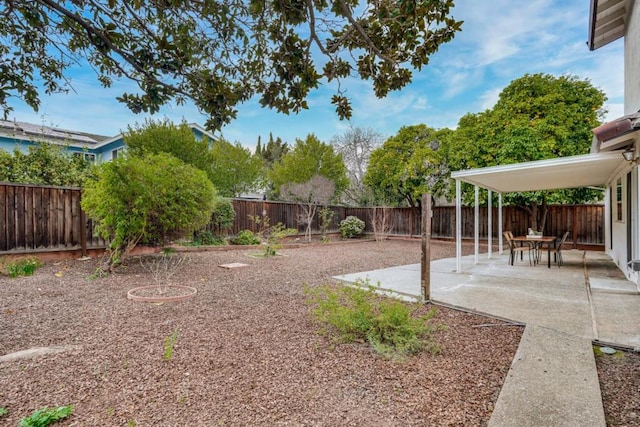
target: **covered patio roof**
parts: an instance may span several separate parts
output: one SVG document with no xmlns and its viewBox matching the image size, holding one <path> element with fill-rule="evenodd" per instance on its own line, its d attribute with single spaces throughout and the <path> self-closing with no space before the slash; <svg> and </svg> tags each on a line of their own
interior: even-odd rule
<svg viewBox="0 0 640 427">
<path fill-rule="evenodd" d="M 604 186 L 614 177 L 617 170 L 626 166 L 624 158 L 619 150 L 575 156 L 467 170 L 453 172 L 451 176 L 456 182 L 456 272 L 461 273 L 462 239 L 461 232 L 462 228 L 461 219 L 461 182 L 466 182 L 475 186 L 474 240 L 475 244 L 475 264 L 479 259 L 479 225 L 478 221 L 479 209 L 478 189 L 483 188 L 499 193 L 499 209 L 502 203 L 502 193 L 573 188 L 596 186 Z M 489 235 L 488 240 L 488 256 L 491 257 L 491 214 L 492 210 L 488 210 Z M 499 249 L 502 254 L 502 233 L 498 233 Z M 502 230 L 502 222 L 501 209 L 499 211 L 499 230 Z"/>
<path fill-rule="evenodd" d="M 613 151 L 529 162 L 458 171 L 451 173 L 452 178 L 493 191 L 500 193 L 545 190 L 594 186 L 604 186 L 613 175 L 617 168 L 623 165 L 625 161 L 619 151 Z"/>
</svg>

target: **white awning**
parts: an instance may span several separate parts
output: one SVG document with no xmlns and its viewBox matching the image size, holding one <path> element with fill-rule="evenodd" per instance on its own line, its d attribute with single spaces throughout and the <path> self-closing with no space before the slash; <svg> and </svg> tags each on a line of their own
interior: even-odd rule
<svg viewBox="0 0 640 427">
<path fill-rule="evenodd" d="M 528 162 L 452 172 L 451 177 L 458 180 L 500 193 L 545 190 L 594 186 L 603 186 L 612 179 L 616 170 L 624 165 L 625 161 L 620 151 L 614 151 Z"/>
</svg>

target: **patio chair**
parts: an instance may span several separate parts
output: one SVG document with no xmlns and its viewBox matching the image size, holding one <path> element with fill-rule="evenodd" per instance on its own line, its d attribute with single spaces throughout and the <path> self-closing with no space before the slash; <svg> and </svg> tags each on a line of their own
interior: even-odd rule
<svg viewBox="0 0 640 427">
<path fill-rule="evenodd" d="M 534 250 L 534 246 L 528 242 L 521 246 L 516 243 L 513 239 L 513 233 L 510 231 L 504 231 L 502 236 L 504 236 L 510 251 L 509 262 L 510 265 L 513 265 L 518 253 L 520 253 L 522 260 L 523 258 L 523 253 L 526 252 L 528 253 L 529 261 L 530 265 L 533 265 L 532 260 L 532 251 Z"/>
<path fill-rule="evenodd" d="M 554 257 L 554 260 L 557 264 L 559 268 L 563 263 L 562 254 L 562 247 L 570 234 L 570 231 L 566 231 L 568 232 L 565 232 L 558 245 L 554 248 L 550 249 L 550 253 L 553 253 Z"/>
</svg>

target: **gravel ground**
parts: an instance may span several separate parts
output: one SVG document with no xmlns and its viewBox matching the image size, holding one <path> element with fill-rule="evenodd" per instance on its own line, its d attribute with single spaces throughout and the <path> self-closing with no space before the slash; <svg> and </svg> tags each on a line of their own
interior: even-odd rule
<svg viewBox="0 0 640 427">
<path fill-rule="evenodd" d="M 435 337 L 442 349 L 437 355 L 421 354 L 402 362 L 383 360 L 363 344 L 339 345 L 318 333 L 318 326 L 311 320 L 303 287 L 333 282 L 330 276 L 420 262 L 420 241 L 384 241 L 310 245 L 281 250 L 282 256 L 265 259 L 250 257 L 257 249 L 191 252 L 173 282 L 197 288 L 198 294 L 189 300 L 159 305 L 127 300 L 128 290 L 154 282 L 135 257 L 110 276 L 90 280 L 98 260 L 49 262 L 31 277 L 14 279 L 0 276 L 0 355 L 37 347 L 66 346 L 68 351 L 31 358 L 0 362 L 0 405 L 9 411 L 0 424 L 15 426 L 20 418 L 43 406 L 75 405 L 73 415 L 59 425 L 95 426 L 328 425 L 404 426 L 408 425 L 467 426 L 486 425 L 516 350 L 523 329 L 516 326 L 485 327 L 500 321 L 439 307 L 437 321 L 448 326 Z M 621 386 L 612 393 L 617 408 L 637 408 L 640 390 L 629 390 L 629 374 L 638 377 L 638 359 L 627 357 L 631 364 L 608 366 L 602 384 Z M 433 242 L 432 259 L 453 256 L 455 248 L 451 242 Z M 165 360 L 165 339 L 178 331 L 171 360 Z M 249 266 L 225 270 L 220 264 L 241 262 Z M 630 415 L 624 415 L 620 425 L 636 425 Z M 622 404 L 621 395 L 632 395 L 632 401 Z"/>
<path fill-rule="evenodd" d="M 596 358 L 596 363 L 601 386 L 601 391 L 604 404 L 606 421 L 608 426 L 640 426 L 640 354 L 636 353 L 619 351 L 613 355 L 600 354 Z"/>
</svg>

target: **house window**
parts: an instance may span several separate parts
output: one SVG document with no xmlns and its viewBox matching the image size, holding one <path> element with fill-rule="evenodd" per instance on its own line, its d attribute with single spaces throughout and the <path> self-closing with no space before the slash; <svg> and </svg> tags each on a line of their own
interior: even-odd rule
<svg viewBox="0 0 640 427">
<path fill-rule="evenodd" d="M 623 220 L 622 191 L 622 179 L 618 178 L 616 182 L 616 220 L 620 222 L 624 221 Z"/>
<path fill-rule="evenodd" d="M 89 153 L 74 152 L 73 155 L 77 157 L 83 158 L 86 161 L 91 163 L 95 163 L 95 154 Z"/>
<path fill-rule="evenodd" d="M 122 150 L 121 148 L 119 149 L 112 150 L 112 160 L 114 160 L 118 158 L 120 150 L 121 152 Z"/>
</svg>

